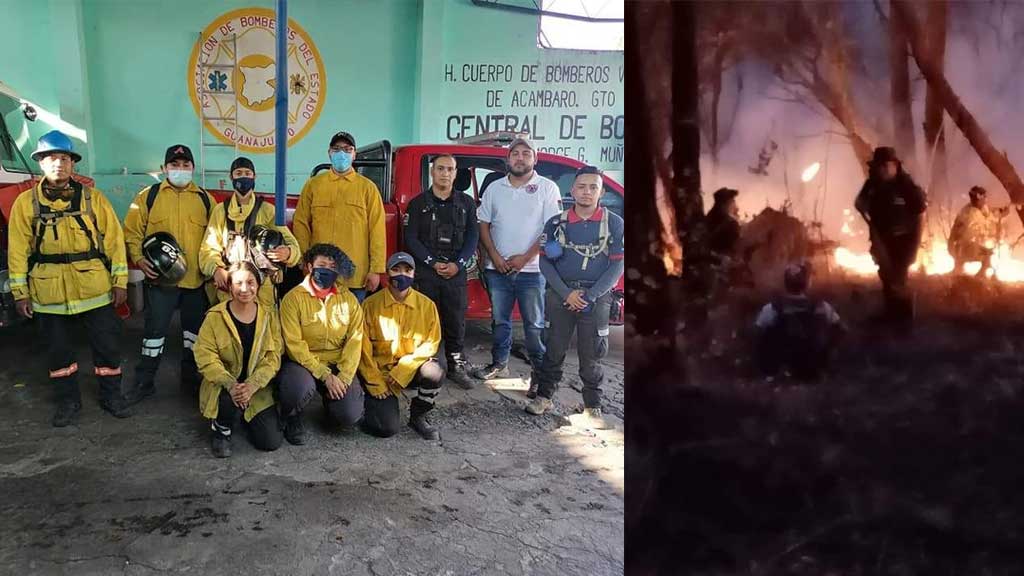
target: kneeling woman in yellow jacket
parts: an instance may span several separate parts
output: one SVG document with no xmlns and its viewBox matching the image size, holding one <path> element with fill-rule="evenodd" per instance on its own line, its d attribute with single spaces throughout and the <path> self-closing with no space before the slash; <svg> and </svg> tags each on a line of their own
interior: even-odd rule
<svg viewBox="0 0 1024 576">
<path fill-rule="evenodd" d="M 234 192 L 228 200 L 213 207 L 206 230 L 205 239 L 199 251 L 199 265 L 203 275 L 212 278 L 216 289 L 216 296 L 211 296 L 211 300 L 223 302 L 230 298 L 227 271 L 232 263 L 247 259 L 247 243 L 254 225 L 270 227 L 282 232 L 285 244 L 267 253 L 268 259 L 287 267 L 295 266 L 301 261 L 301 250 L 297 241 L 289 229 L 284 226 L 275 226 L 276 207 L 255 195 L 255 173 L 252 161 L 242 156 L 232 161 L 230 175 Z M 274 284 L 282 281 L 284 275 L 277 271 L 273 277 L 262 283 L 258 296 L 259 302 L 268 307 L 276 306 L 275 289 Z"/>
<path fill-rule="evenodd" d="M 203 416 L 211 419 L 213 454 L 218 457 L 231 456 L 231 434 L 240 419 L 244 420 L 251 441 L 257 449 L 275 451 L 283 442 L 270 382 L 280 368 L 282 345 L 278 320 L 272 309 L 258 302 L 257 295 L 262 280 L 258 270 L 250 262 L 239 262 L 228 269 L 231 300 L 216 305 L 208 312 L 200 330 L 195 348 L 196 361 L 201 374 L 200 407 Z"/>
<path fill-rule="evenodd" d="M 336 281 L 340 275 L 345 281 L 352 276 L 354 267 L 346 254 L 332 244 L 315 244 L 304 254 L 306 278 L 283 298 L 280 305 L 280 319 L 288 360 L 283 363 L 279 380 L 278 399 L 281 414 L 285 419 L 284 437 L 291 443 L 298 445 L 306 442 L 301 412 L 319 390 L 326 411 L 334 422 L 344 429 L 352 429 L 363 415 L 363 389 L 353 381 L 360 360 L 363 332 L 363 313 L 355 296 L 344 285 L 339 291 Z"/>
</svg>

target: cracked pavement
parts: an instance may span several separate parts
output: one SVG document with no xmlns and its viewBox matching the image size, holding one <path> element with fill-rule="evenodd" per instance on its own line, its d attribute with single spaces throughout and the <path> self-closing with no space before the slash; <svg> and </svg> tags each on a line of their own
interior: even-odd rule
<svg viewBox="0 0 1024 576">
<path fill-rule="evenodd" d="M 52 411 L 43 343 L 31 325 L 0 333 L 0 428 L 5 441 L 0 447 L 0 533 L 0 566 L 15 574 L 134 575 L 173 574 L 321 575 L 601 575 L 623 573 L 623 364 L 621 328 L 613 330 L 612 351 L 606 360 L 605 414 L 616 430 L 589 431 L 576 414 L 582 403 L 574 351 L 570 351 L 554 414 L 536 417 L 524 413 L 527 365 L 514 357 L 509 364 L 515 377 L 464 391 L 447 382 L 432 417 L 444 440 L 426 443 L 407 428 L 390 440 L 326 430 L 321 423 L 322 407 L 314 398 L 306 412 L 309 442 L 300 448 L 286 443 L 274 453 L 257 452 L 240 433 L 235 436 L 233 457 L 221 460 L 210 456 L 207 429 L 192 400 L 179 396 L 177 368 L 181 342 L 169 337 L 155 397 L 134 408 L 134 417 L 118 421 L 99 410 L 87 342 L 79 337 L 83 410 L 77 426 L 54 430 L 49 424 Z M 469 323 L 466 347 L 474 364 L 489 359 L 489 325 Z M 129 321 L 124 338 L 126 387 L 137 357 L 142 328 L 138 318 Z M 403 421 L 409 404 L 403 400 Z"/>
</svg>

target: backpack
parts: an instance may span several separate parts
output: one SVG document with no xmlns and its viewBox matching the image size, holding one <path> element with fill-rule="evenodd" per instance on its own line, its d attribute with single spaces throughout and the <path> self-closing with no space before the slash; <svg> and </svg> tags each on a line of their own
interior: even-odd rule
<svg viewBox="0 0 1024 576">
<path fill-rule="evenodd" d="M 804 300 L 784 300 L 773 302 L 772 306 L 777 314 L 777 320 L 773 328 L 782 352 L 784 363 L 788 365 L 796 376 L 811 376 L 820 370 L 828 337 L 828 322 L 818 311 L 820 303 L 811 299 Z"/>
<path fill-rule="evenodd" d="M 248 237 L 250 231 L 254 225 L 263 202 L 262 197 L 257 196 L 254 201 L 254 205 L 250 213 L 244 222 L 241 234 Z M 227 227 L 229 232 L 236 232 L 236 225 L 234 221 L 227 216 L 227 207 L 225 207 L 225 218 Z"/>
<path fill-rule="evenodd" d="M 91 190 L 72 179 L 69 184 L 74 191 L 67 211 L 53 211 L 47 206 L 42 205 L 35 190 L 32 190 L 33 211 L 32 220 L 33 237 L 32 250 L 29 256 L 29 271 L 38 263 L 69 263 L 94 259 L 99 259 L 109 272 L 111 268 L 111 260 L 100 249 L 104 244 L 104 236 L 98 224 L 91 202 Z M 90 247 L 88 251 L 68 254 L 41 254 L 40 249 L 47 228 L 53 229 L 53 239 L 57 239 L 57 224 L 65 217 L 73 217 L 89 241 Z M 84 217 L 89 217 L 99 238 L 94 238 L 91 230 L 86 224 Z M 85 204 L 84 211 L 82 207 L 83 199 Z"/>
<path fill-rule="evenodd" d="M 151 211 L 158 195 L 161 184 L 159 181 L 151 186 L 148 191 L 146 200 L 147 212 Z M 201 192 L 200 195 L 206 209 L 207 217 L 209 218 L 212 208 L 210 199 L 206 190 L 200 187 L 199 188 Z"/>
<path fill-rule="evenodd" d="M 564 248 L 568 248 L 576 252 L 584 258 L 582 269 L 585 270 L 590 259 L 602 253 L 607 255 L 611 237 L 609 226 L 608 208 L 603 208 L 598 234 L 598 241 L 596 245 L 590 244 L 576 245 L 566 239 L 564 227 L 568 224 L 569 213 L 569 209 L 562 211 L 559 218 L 559 223 L 555 228 L 553 234 L 555 240 Z"/>
</svg>

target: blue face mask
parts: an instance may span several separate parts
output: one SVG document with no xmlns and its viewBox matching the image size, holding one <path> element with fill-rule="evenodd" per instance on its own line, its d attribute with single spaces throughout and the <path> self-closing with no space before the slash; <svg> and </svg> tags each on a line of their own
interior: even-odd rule
<svg viewBox="0 0 1024 576">
<path fill-rule="evenodd" d="M 254 189 L 255 179 L 251 177 L 240 177 L 232 179 L 232 183 L 233 187 L 240 195 L 244 196 Z"/>
<path fill-rule="evenodd" d="M 329 268 L 318 267 L 313 269 L 311 274 L 313 282 L 321 289 L 327 289 L 335 285 L 335 283 L 339 274 L 336 270 Z"/>
<path fill-rule="evenodd" d="M 390 276 L 389 280 L 392 287 L 399 291 L 404 291 L 412 286 L 414 282 L 414 278 L 406 275 L 398 275 L 394 276 Z"/>
<path fill-rule="evenodd" d="M 168 169 L 167 172 L 169 182 L 174 186 L 178 188 L 184 188 L 192 181 L 192 170 L 172 169 Z"/>
<path fill-rule="evenodd" d="M 330 153 L 330 157 L 333 168 L 337 171 L 343 173 L 347 171 L 351 168 L 353 160 L 353 154 L 343 151 L 334 151 Z"/>
</svg>

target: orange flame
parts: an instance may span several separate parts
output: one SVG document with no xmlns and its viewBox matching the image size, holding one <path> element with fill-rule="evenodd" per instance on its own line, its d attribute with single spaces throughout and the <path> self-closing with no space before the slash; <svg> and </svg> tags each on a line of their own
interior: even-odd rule
<svg viewBox="0 0 1024 576">
<path fill-rule="evenodd" d="M 921 272 L 929 276 L 951 274 L 955 266 L 953 257 L 949 254 L 946 241 L 940 238 L 934 238 L 919 250 L 917 261 L 910 268 L 912 272 Z M 992 267 L 988 274 L 994 275 L 997 280 L 1007 283 L 1024 283 L 1024 261 L 1013 256 L 1010 245 L 1004 242 L 999 244 L 995 249 L 991 259 Z M 878 269 L 869 253 L 853 251 L 845 247 L 837 247 L 833 253 L 834 262 L 841 268 L 853 274 L 866 276 L 876 274 Z M 981 266 L 981 262 L 969 262 L 964 265 L 963 273 L 972 275 L 977 273 Z M 844 234 L 847 228 L 844 222 Z"/>
</svg>

